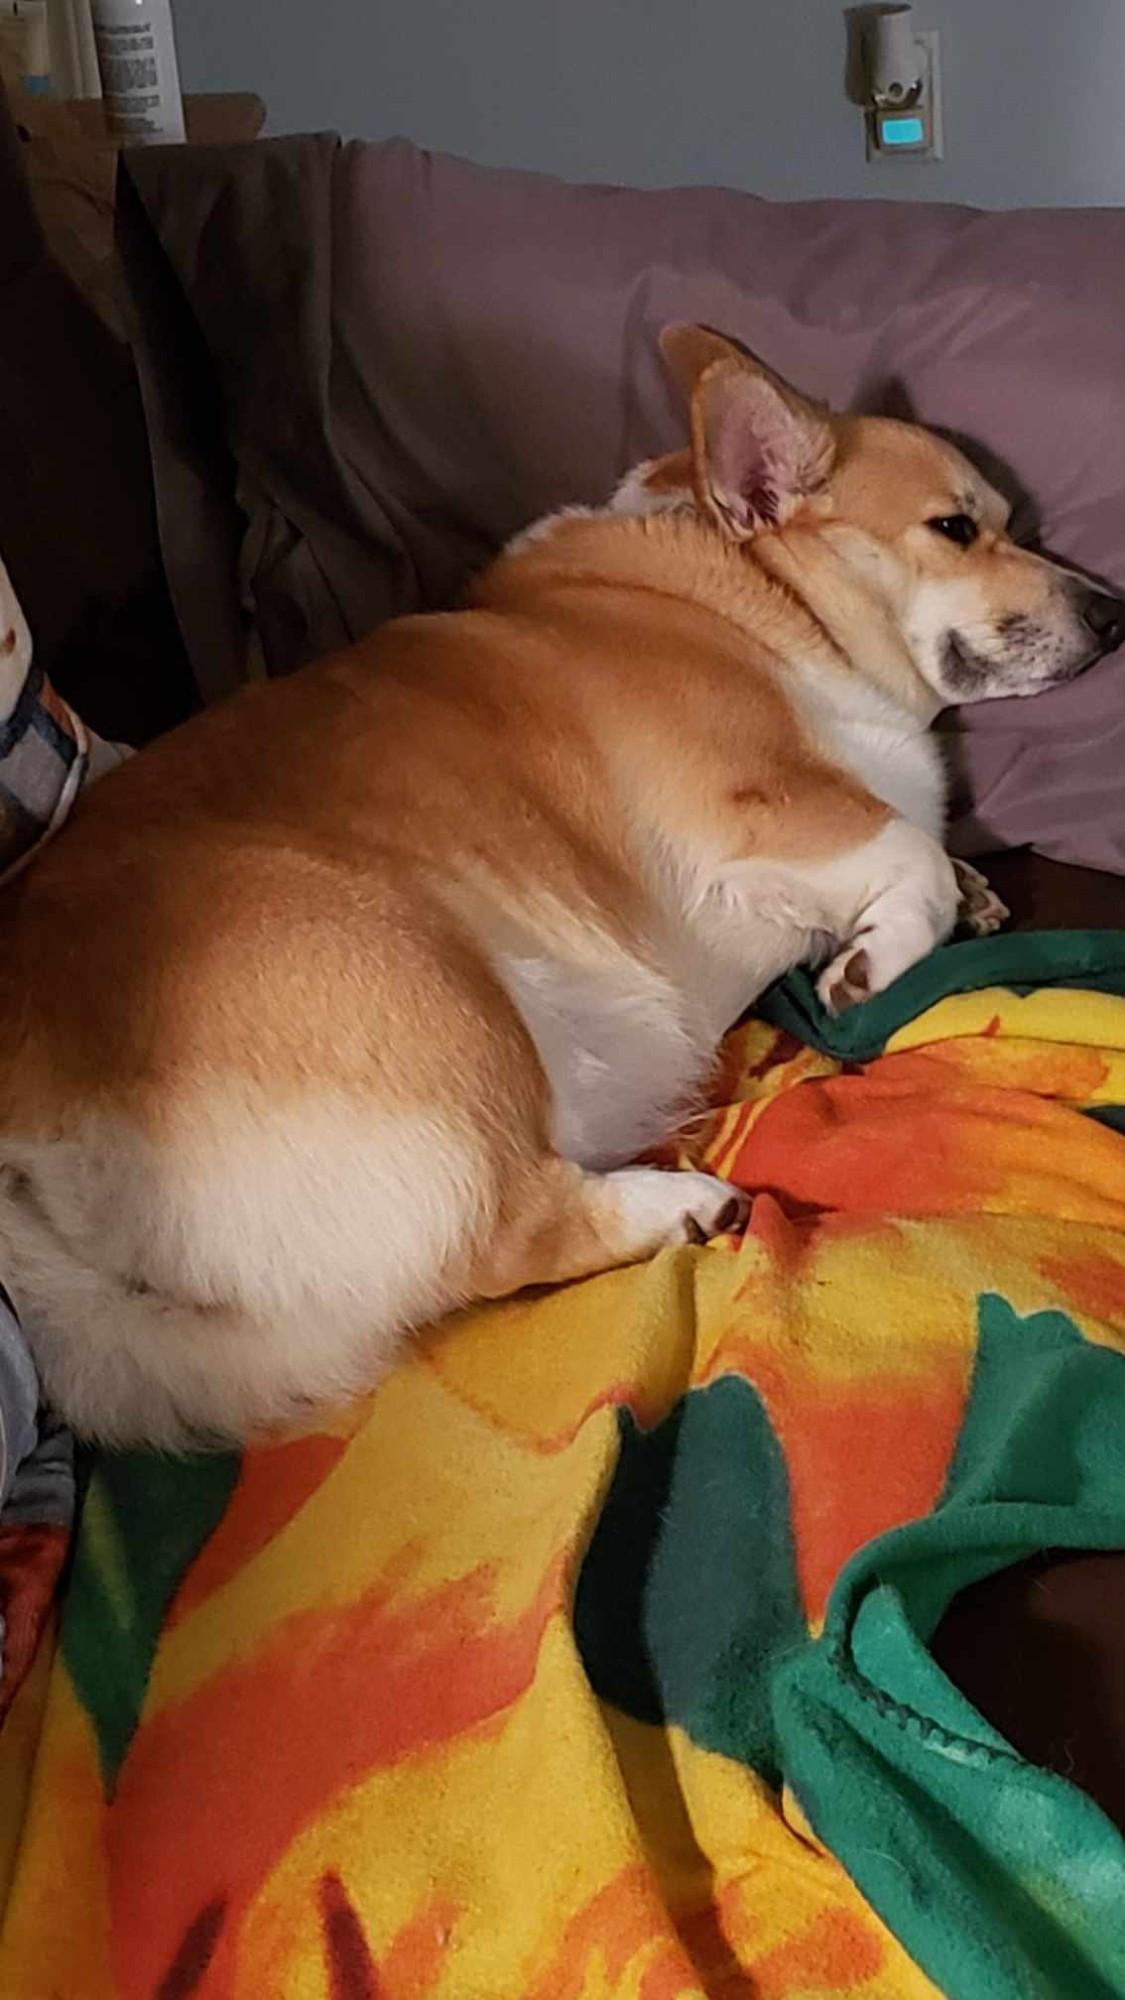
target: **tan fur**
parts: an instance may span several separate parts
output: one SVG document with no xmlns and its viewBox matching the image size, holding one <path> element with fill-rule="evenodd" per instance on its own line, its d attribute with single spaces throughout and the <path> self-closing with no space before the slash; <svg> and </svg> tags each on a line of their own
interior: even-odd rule
<svg viewBox="0 0 1125 2000">
<path fill-rule="evenodd" d="M 951 448 L 905 426 L 831 418 L 763 375 L 784 462 L 798 467 L 771 523 L 745 525 L 738 491 L 714 485 L 723 450 L 737 469 L 737 423 L 756 423 L 755 364 L 698 329 L 668 343 L 692 399 L 694 447 L 642 471 L 640 485 L 674 511 L 566 518 L 488 571 L 463 613 L 400 620 L 337 658 L 203 715 L 104 781 L 0 905 L 0 1253 L 53 1399 L 82 1430 L 124 1441 L 235 1435 L 376 1379 L 409 1327 L 467 1299 L 577 1276 L 730 1226 L 730 1191 L 703 1175 L 669 1176 L 621 1164 L 701 1089 L 719 1032 L 771 977 L 830 941 L 825 994 L 843 1001 L 890 977 L 951 927 L 957 887 L 936 842 L 941 800 L 912 826 L 866 779 L 867 738 L 914 744 L 941 703 L 910 622 L 927 589 L 1030 618 L 1060 589 L 1058 574 L 1005 541 L 1002 503 Z M 955 550 L 924 523 L 966 506 L 983 521 L 980 545 Z M 635 1041 L 639 1082 L 607 1132 L 599 1114 Z"/>
</svg>

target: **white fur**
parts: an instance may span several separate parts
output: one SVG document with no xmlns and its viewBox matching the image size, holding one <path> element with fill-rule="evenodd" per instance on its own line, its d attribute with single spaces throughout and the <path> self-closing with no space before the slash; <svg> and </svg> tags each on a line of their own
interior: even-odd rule
<svg viewBox="0 0 1125 2000">
<path fill-rule="evenodd" d="M 744 962 L 762 980 L 739 998 L 738 1012 L 748 1006 L 770 979 L 802 962 L 825 957 L 824 944 L 842 947 L 821 978 L 821 995 L 827 1002 L 842 965 L 861 942 L 872 964 L 872 992 L 881 990 L 953 931 L 960 895 L 952 863 L 932 835 L 903 818 L 894 818 L 870 841 L 826 861 L 784 865 L 753 860 L 726 865 L 697 917 L 715 960 L 732 961 L 742 948 Z M 768 977 L 761 978 L 764 958 L 768 963 Z"/>
<path fill-rule="evenodd" d="M 831 903 L 795 869 L 764 861 L 752 860 L 724 864 L 709 875 L 687 916 L 690 957 L 685 972 L 708 1012 L 712 1049 L 720 1037 L 773 981 L 803 961 L 820 956 L 824 940 L 837 937 Z"/>
<path fill-rule="evenodd" d="M 832 1007 L 834 989 L 857 946 L 861 946 L 868 962 L 868 992 L 879 993 L 950 935 L 956 923 L 960 894 L 952 862 L 932 835 L 902 818 L 892 820 L 873 840 L 825 864 L 801 872 L 824 893 L 837 914 L 833 929 L 843 948 L 819 976 L 818 991 L 825 1004 Z"/>
<path fill-rule="evenodd" d="M 747 864 L 740 882 L 733 884 L 736 869 L 715 876 L 687 909 L 669 893 L 664 963 L 658 970 L 621 950 L 613 957 L 594 952 L 584 961 L 544 953 L 534 958 L 500 958 L 496 968 L 527 1024 L 553 1093 L 552 1141 L 557 1151 L 591 1171 L 604 1171 L 641 1153 L 703 1104 L 719 1038 L 772 980 L 809 955 L 826 919 L 827 903 L 789 873 L 760 864 Z"/>
<path fill-rule="evenodd" d="M 946 810 L 946 782 L 939 745 L 928 725 L 874 686 L 852 675 L 810 662 L 785 667 L 784 683 L 813 741 L 876 796 L 939 840 L 944 829 Z"/>
<path fill-rule="evenodd" d="M 558 529 L 575 520 L 591 519 L 610 514 L 645 516 L 690 510 L 694 504 L 691 488 L 654 490 L 647 483 L 647 478 L 658 461 L 649 459 L 634 467 L 621 481 L 606 506 L 598 507 L 582 504 L 569 504 L 542 517 L 509 539 L 502 550 L 505 556 L 517 555 L 551 538 Z"/>
<path fill-rule="evenodd" d="M 553 1095 L 552 1140 L 556 1150 L 589 1170 L 601 1170 L 632 1158 L 666 1134 L 697 1103 L 715 1043 L 706 1017 L 670 979 L 622 952 L 602 952 L 583 963 L 546 956 L 501 959 L 497 969 L 529 1028 Z"/>
<path fill-rule="evenodd" d="M 953 931 L 959 898 L 954 869 L 933 835 L 904 818 L 895 818 L 871 841 L 824 863 L 784 864 L 753 859 L 719 864 L 698 856 L 694 871 L 664 869 L 665 941 L 658 970 L 621 950 L 576 956 L 500 957 L 496 966 L 531 1033 L 551 1086 L 554 1106 L 552 1136 L 558 1151 L 589 1169 L 604 1170 L 643 1151 L 702 1101 L 719 1038 L 774 979 L 801 963 L 832 960 L 820 983 L 826 1003 L 857 944 L 868 954 L 872 991 L 879 991 Z M 651 871 L 660 894 L 660 860 L 653 858 Z"/>
<path fill-rule="evenodd" d="M 502 552 L 506 557 L 519 554 L 551 537 L 558 527 L 568 522 L 595 517 L 602 510 L 586 505 L 575 504 L 569 505 L 541 518 L 519 532 L 506 543 Z"/>
<path fill-rule="evenodd" d="M 619 484 L 610 499 L 607 512 L 637 516 L 647 516 L 691 510 L 694 504 L 692 488 L 651 487 L 647 482 L 657 460 L 648 460 L 634 467 Z"/>
<path fill-rule="evenodd" d="M 841 961 L 862 941 L 872 962 L 872 991 L 880 990 L 953 931 L 960 897 L 952 864 L 932 835 L 904 818 L 894 818 L 870 841 L 823 862 L 782 864 L 756 860 L 729 863 L 717 871 L 692 916 L 693 927 L 706 951 L 706 973 L 716 1000 L 719 1033 L 732 1022 L 774 978 L 800 963 L 821 960 L 836 947 L 843 947 L 822 979 L 822 997 L 827 997 Z"/>
<path fill-rule="evenodd" d="M 732 1207 L 745 1210 L 745 1198 L 718 1177 L 694 1172 L 670 1172 L 652 1168 L 628 1168 L 605 1175 L 597 1188 L 600 1199 L 612 1203 L 633 1244 L 636 1257 L 651 1255 L 661 1248 L 696 1240 L 698 1233 L 710 1238 Z"/>
<path fill-rule="evenodd" d="M 490 1198 L 476 1151 L 433 1117 L 373 1117 L 349 1102 L 292 1105 L 263 1114 L 232 1089 L 193 1110 L 190 1122 L 166 1144 L 152 1141 L 125 1120 L 89 1119 L 67 1139 L 40 1145 L 5 1141 L 7 1198 L 0 1202 L 0 1266 L 27 1327 L 46 1390 L 85 1433 L 113 1442 L 139 1438 L 175 1449 L 198 1435 L 241 1436 L 252 1424 L 289 1419 L 308 1403 L 337 1399 L 369 1385 L 387 1367 L 406 1332 L 458 1303 L 457 1261 Z"/>
</svg>

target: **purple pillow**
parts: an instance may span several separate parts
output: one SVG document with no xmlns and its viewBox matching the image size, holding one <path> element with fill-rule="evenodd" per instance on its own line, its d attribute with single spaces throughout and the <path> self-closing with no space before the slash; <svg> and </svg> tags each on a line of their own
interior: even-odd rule
<svg viewBox="0 0 1125 2000">
<path fill-rule="evenodd" d="M 398 611 L 447 602 L 508 534 L 553 506 L 605 497 L 631 463 L 685 441 L 685 414 L 661 367 L 655 337 L 668 320 L 701 320 L 735 336 L 806 391 L 841 407 L 894 411 L 955 432 L 1019 501 L 1017 523 L 1056 553 L 1125 589 L 1125 215 L 1113 209 L 995 214 L 941 206 L 863 202 L 775 204 L 725 190 L 625 191 L 480 168 L 396 142 L 344 145 L 324 136 L 235 148 L 134 153 L 127 166 L 136 198 L 122 205 L 169 572 L 203 686 L 220 683 L 199 614 L 204 539 L 206 508 L 227 505 L 198 472 L 184 478 L 183 367 L 207 362 L 245 521 L 239 582 L 269 671 L 284 671 Z M 1049 695 L 970 708 L 945 719 L 960 795 L 955 841 L 964 853 L 1028 844 L 1053 857 L 1125 873 L 1125 652 Z M 168 265 L 183 308 L 182 340 L 168 340 Z M 166 265 L 158 286 L 143 241 L 156 233 Z"/>
</svg>

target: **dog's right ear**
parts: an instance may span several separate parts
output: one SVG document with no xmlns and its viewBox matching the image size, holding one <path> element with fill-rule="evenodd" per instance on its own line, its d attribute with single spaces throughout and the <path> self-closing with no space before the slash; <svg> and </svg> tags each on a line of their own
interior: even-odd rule
<svg viewBox="0 0 1125 2000">
<path fill-rule="evenodd" d="M 828 412 L 799 395 L 761 363 L 707 328 L 675 325 L 664 330 L 660 345 L 669 369 L 691 402 L 693 480 L 698 505 L 730 538 L 744 541 L 765 528 L 783 523 L 803 501 L 825 488 L 835 459 L 836 442 Z"/>
</svg>

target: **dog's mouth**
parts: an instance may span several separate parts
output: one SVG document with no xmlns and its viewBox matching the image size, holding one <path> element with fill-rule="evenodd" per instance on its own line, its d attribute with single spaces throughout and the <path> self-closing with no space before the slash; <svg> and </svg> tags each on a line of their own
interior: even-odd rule
<svg viewBox="0 0 1125 2000">
<path fill-rule="evenodd" d="M 940 671 L 942 688 L 951 701 L 959 704 L 1043 691 L 1071 682 L 1104 656 L 1105 647 L 1096 644 L 1075 658 L 1058 659 L 1059 646 L 1037 632 L 1032 620 L 1016 617 L 1007 621 L 997 636 L 1017 650 L 1006 659 L 984 651 L 956 629 L 947 632 L 941 644 Z M 1036 639 L 1047 641 L 1037 647 Z"/>
<path fill-rule="evenodd" d="M 996 664 L 978 651 L 958 632 L 950 631 L 944 637 L 941 656 L 941 678 L 943 687 L 955 701 L 965 702 L 977 699 L 991 688 L 997 678 Z"/>
<path fill-rule="evenodd" d="M 1036 684 L 1036 692 L 1040 688 L 1044 690 L 1068 684 L 1082 675 L 1104 657 L 1100 650 L 1096 650 L 1078 662 L 1078 664 L 1053 673 Z"/>
</svg>

